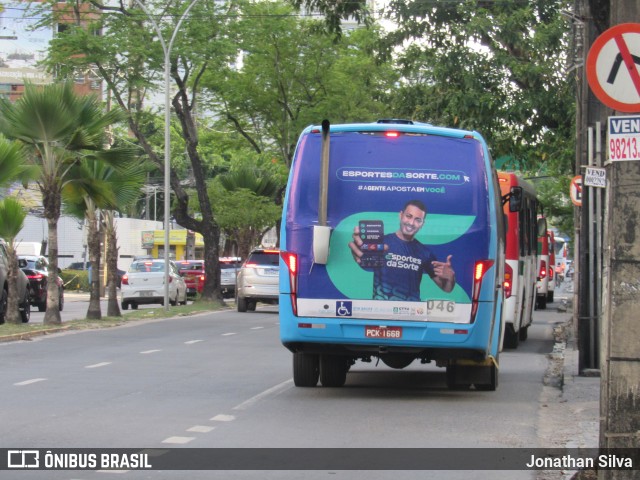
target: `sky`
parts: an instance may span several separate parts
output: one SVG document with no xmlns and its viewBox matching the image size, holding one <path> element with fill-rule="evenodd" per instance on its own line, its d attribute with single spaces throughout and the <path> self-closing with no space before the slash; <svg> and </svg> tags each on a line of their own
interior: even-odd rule
<svg viewBox="0 0 640 480">
<path fill-rule="evenodd" d="M 9 68 L 31 68 L 35 67 L 36 62 L 44 58 L 46 49 L 52 38 L 52 29 L 41 29 L 34 31 L 29 31 L 29 27 L 36 22 L 37 18 L 32 15 L 24 19 L 26 3 L 14 2 L 2 2 L 0 16 L 0 58 Z M 30 57 L 25 59 L 10 58 L 16 54 L 25 54 Z"/>
</svg>

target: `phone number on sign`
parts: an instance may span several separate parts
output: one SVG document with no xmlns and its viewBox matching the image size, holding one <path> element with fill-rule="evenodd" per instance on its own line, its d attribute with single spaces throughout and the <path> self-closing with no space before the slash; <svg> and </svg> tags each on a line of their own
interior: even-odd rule
<svg viewBox="0 0 640 480">
<path fill-rule="evenodd" d="M 611 138 L 609 142 L 610 160 L 614 161 L 627 160 L 640 160 L 640 152 L 639 137 L 635 136 L 629 137 Z"/>
</svg>

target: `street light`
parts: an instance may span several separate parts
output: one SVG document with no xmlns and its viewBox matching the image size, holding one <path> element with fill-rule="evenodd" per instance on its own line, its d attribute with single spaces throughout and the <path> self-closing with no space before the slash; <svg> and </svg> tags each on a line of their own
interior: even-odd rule
<svg viewBox="0 0 640 480">
<path fill-rule="evenodd" d="M 164 266 L 165 270 L 164 287 L 164 307 L 165 311 L 169 311 L 169 223 L 170 201 L 170 90 L 170 53 L 179 28 L 191 9 L 198 0 L 192 0 L 187 8 L 179 19 L 172 33 L 171 38 L 167 46 L 158 24 L 153 17 L 140 0 L 135 0 L 136 3 L 148 17 L 154 28 L 157 34 L 164 52 L 164 78 L 165 100 L 165 136 L 164 159 L 164 189 L 165 193 L 164 202 Z"/>
</svg>

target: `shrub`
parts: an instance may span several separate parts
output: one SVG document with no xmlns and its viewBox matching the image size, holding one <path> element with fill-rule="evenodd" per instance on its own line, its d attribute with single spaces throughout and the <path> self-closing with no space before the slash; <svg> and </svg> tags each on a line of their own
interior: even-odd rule
<svg viewBox="0 0 640 480">
<path fill-rule="evenodd" d="M 88 276 L 88 271 L 80 270 L 62 270 L 60 276 L 63 280 L 64 284 L 66 290 L 71 290 L 90 291 L 90 288 Z"/>
</svg>

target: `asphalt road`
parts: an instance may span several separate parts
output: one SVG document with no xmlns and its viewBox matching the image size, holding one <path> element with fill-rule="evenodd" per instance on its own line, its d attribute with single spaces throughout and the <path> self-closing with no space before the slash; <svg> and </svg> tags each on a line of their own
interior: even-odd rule
<svg viewBox="0 0 640 480">
<path fill-rule="evenodd" d="M 0 389 L 2 397 L 0 448 L 319 448 L 374 448 L 549 447 L 541 433 L 546 396 L 542 380 L 548 367 L 547 355 L 553 347 L 552 329 L 563 317 L 550 306 L 546 311 L 536 311 L 527 341 L 501 354 L 500 386 L 496 392 L 448 391 L 443 368 L 415 363 L 403 370 L 394 370 L 382 365 L 357 363 L 350 372 L 344 388 L 295 388 L 291 378 L 291 354 L 279 344 L 277 307 L 265 306 L 244 315 L 232 310 L 171 319 L 140 322 L 117 328 L 71 332 L 0 345 Z M 278 470 L 188 471 L 119 471 L 118 479 L 221 478 L 270 478 L 420 479 L 432 476 L 423 471 L 337 470 L 328 468 L 303 472 Z M 510 471 L 450 470 L 437 472 L 437 479 L 536 479 L 535 471 Z M 76 480 L 113 477 L 113 471 L 2 472 L 2 478 Z M 456 450 L 443 450 L 443 455 L 456 455 Z"/>
</svg>

